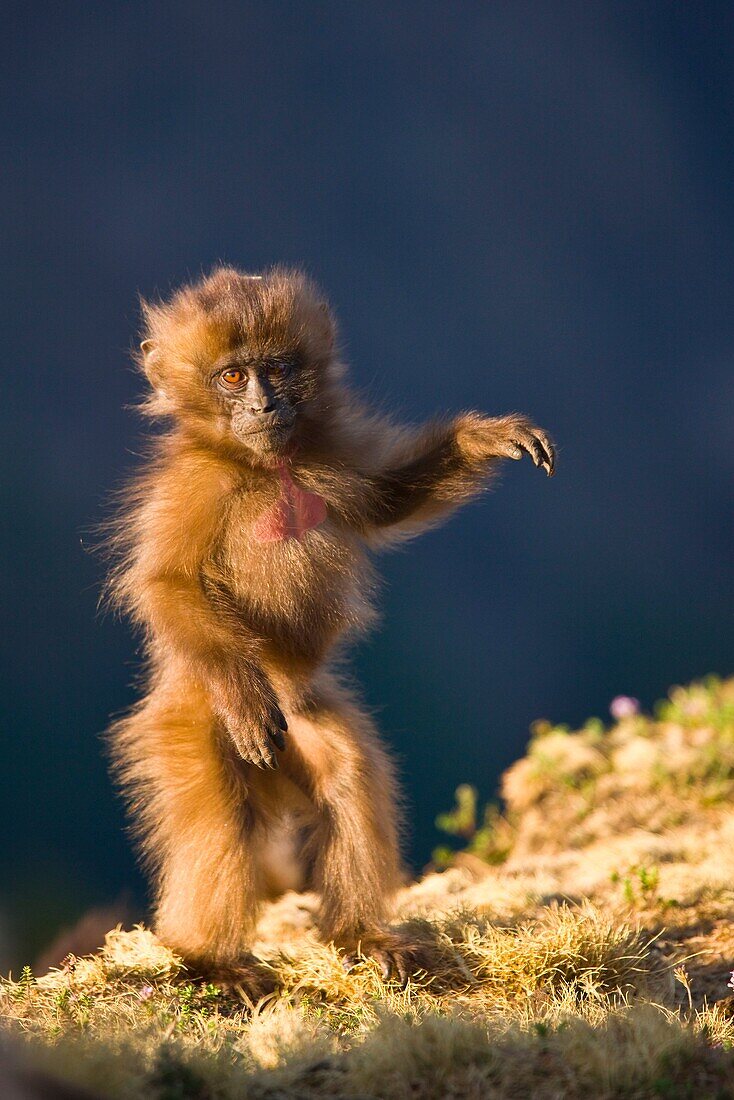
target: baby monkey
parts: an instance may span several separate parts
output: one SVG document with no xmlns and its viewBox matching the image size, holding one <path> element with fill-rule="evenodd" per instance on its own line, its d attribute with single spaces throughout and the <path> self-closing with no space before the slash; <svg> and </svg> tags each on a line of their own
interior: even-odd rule
<svg viewBox="0 0 734 1100">
<path fill-rule="evenodd" d="M 114 757 L 144 854 L 156 881 L 155 931 L 195 972 L 243 986 L 256 996 L 264 987 L 265 970 L 250 951 L 260 903 L 290 888 L 314 890 L 320 895 L 319 932 L 353 960 L 359 953 L 377 957 L 386 975 L 405 977 L 422 963 L 415 946 L 387 925 L 391 898 L 400 882 L 398 796 L 393 768 L 369 715 L 329 665 L 340 643 L 373 621 L 371 551 L 435 523 L 485 486 L 499 460 L 527 455 L 552 476 L 555 450 L 548 436 L 520 414 L 488 418 L 472 412 L 416 429 L 397 426 L 362 407 L 346 384 L 330 308 L 304 273 L 277 268 L 255 277 L 225 266 L 161 303 L 145 304 L 140 363 L 151 385 L 145 411 L 168 421 L 168 430 L 155 438 L 153 457 L 126 494 L 112 541 L 118 559 L 110 581 L 112 597 L 144 631 L 147 668 L 146 697 L 110 731 Z"/>
</svg>

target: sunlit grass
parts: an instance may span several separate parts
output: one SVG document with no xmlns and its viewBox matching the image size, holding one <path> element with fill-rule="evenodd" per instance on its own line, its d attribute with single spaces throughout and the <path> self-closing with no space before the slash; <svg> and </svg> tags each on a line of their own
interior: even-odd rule
<svg viewBox="0 0 734 1100">
<path fill-rule="evenodd" d="M 266 912 L 257 949 L 278 975 L 278 992 L 254 1006 L 212 985 L 192 981 L 177 958 L 146 929 L 112 930 L 102 951 L 39 977 L 27 970 L 0 985 L 0 1014 L 33 1065 L 111 1097 L 168 1100 L 257 1097 L 382 1097 L 397 1100 L 436 1097 L 713 1097 L 734 1095 L 734 1027 L 726 1000 L 734 956 L 734 819 L 726 799 L 734 784 L 734 683 L 713 681 L 674 691 L 653 719 L 631 712 L 609 727 L 592 721 L 577 733 L 538 723 L 527 756 L 504 777 L 504 805 L 481 814 L 476 796 L 460 790 L 457 808 L 441 822 L 465 849 L 444 873 L 429 875 L 400 894 L 397 921 L 431 953 L 431 972 L 416 975 L 405 988 L 382 979 L 378 965 L 367 959 L 347 974 L 337 951 L 314 936 L 311 899 L 290 895 Z"/>
</svg>

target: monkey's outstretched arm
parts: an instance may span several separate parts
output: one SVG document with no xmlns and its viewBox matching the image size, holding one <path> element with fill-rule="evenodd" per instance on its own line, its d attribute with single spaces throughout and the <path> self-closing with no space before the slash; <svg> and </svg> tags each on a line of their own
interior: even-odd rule
<svg viewBox="0 0 734 1100">
<path fill-rule="evenodd" d="M 458 417 L 447 424 L 429 425 L 401 447 L 386 466 L 370 476 L 365 511 L 367 527 L 383 528 L 409 521 L 430 523 L 451 511 L 481 488 L 499 460 L 506 458 L 519 459 L 527 452 L 535 464 L 552 477 L 555 466 L 555 450 L 547 434 L 533 425 L 526 417 L 516 414 L 495 418 L 469 413 Z"/>
</svg>

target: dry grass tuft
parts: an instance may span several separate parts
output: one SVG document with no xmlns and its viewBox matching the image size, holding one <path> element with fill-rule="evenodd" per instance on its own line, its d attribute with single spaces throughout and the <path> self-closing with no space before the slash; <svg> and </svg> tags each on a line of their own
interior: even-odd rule
<svg viewBox="0 0 734 1100">
<path fill-rule="evenodd" d="M 734 682 L 713 682 L 674 690 L 652 719 L 632 714 L 608 729 L 594 721 L 575 733 L 538 724 L 527 757 L 511 769 L 504 782 L 506 805 L 476 822 L 476 797 L 462 788 L 457 809 L 441 821 L 469 844 L 445 873 L 430 874 L 401 893 L 398 918 L 409 937 L 431 950 L 432 967 L 404 987 L 384 981 L 369 958 L 347 974 L 336 951 L 315 939 L 312 897 L 289 895 L 271 906 L 261 925 L 258 951 L 278 973 L 280 992 L 252 1008 L 214 986 L 191 981 L 177 958 L 143 927 L 109 932 L 104 948 L 95 956 L 67 959 L 62 968 L 37 978 L 27 972 L 0 985 L 0 1013 L 33 1065 L 106 1097 L 169 1100 L 269 1097 L 500 1098 L 734 1096 L 734 1021 L 727 983 L 734 963 L 734 818 L 728 801 L 734 792 Z"/>
</svg>

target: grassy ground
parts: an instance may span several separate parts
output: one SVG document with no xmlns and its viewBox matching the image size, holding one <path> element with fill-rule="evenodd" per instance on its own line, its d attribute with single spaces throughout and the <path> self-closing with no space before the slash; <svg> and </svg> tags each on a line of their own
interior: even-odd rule
<svg viewBox="0 0 734 1100">
<path fill-rule="evenodd" d="M 608 729 L 595 720 L 576 732 L 537 723 L 527 755 L 503 777 L 503 812 L 491 808 L 478 819 L 473 796 L 467 788 L 442 823 L 465 843 L 444 873 L 430 874 L 401 893 L 397 918 L 431 946 L 437 963 L 431 975 L 418 975 L 406 989 L 383 982 L 369 959 L 347 975 L 335 951 L 318 943 L 313 933 L 314 897 L 289 895 L 271 907 L 261 925 L 259 951 L 278 974 L 280 993 L 252 1007 L 212 987 L 189 982 L 175 957 L 143 928 L 110 932 L 103 952 L 37 978 L 28 972 L 0 987 L 0 1008 L 7 1031 L 17 1033 L 33 1067 L 88 1087 L 100 1096 L 162 1100 L 267 1097 L 417 1098 L 734 1097 L 734 1025 L 728 987 L 734 956 L 734 680 L 675 689 L 653 718 L 631 713 Z"/>
</svg>

